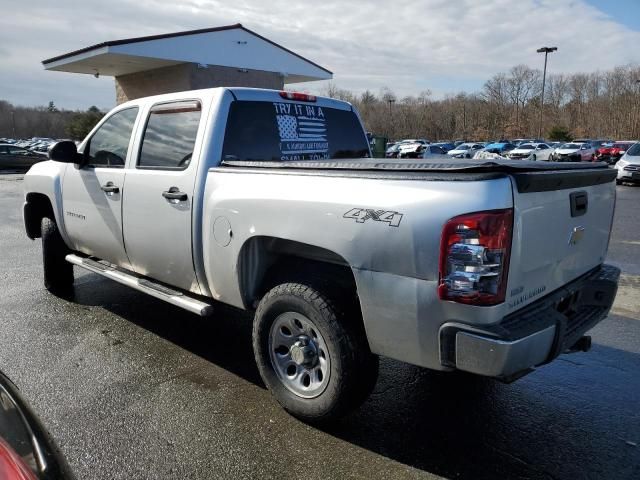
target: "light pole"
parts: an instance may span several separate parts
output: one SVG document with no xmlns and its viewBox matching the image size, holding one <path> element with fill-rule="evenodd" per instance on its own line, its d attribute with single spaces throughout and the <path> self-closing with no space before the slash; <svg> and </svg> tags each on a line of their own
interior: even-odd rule
<svg viewBox="0 0 640 480">
<path fill-rule="evenodd" d="M 393 98 L 388 98 L 387 100 L 389 107 L 389 118 L 388 123 L 389 121 L 391 126 L 392 124 L 392 113 L 391 106 L 395 101 L 395 99 Z M 391 128 L 389 128 L 389 138 L 391 134 Z"/>
<path fill-rule="evenodd" d="M 638 133 L 640 122 L 640 78 L 635 80 L 635 83 L 637 87 L 636 96 L 636 117 L 634 123 L 635 128 L 632 133 L 632 137 L 635 133 L 636 138 L 640 138 L 640 133 Z"/>
<path fill-rule="evenodd" d="M 13 110 L 11 111 L 12 125 L 12 133 L 13 139 L 16 139 L 16 135 L 15 120 L 15 111 Z"/>
<path fill-rule="evenodd" d="M 537 53 L 544 53 L 545 57 L 543 75 L 542 93 L 541 96 L 540 104 L 539 123 L 539 127 L 538 138 L 542 138 L 543 109 L 544 99 L 544 95 L 546 78 L 547 58 L 548 54 L 552 52 L 557 51 L 558 47 L 544 47 L 537 49 Z"/>
</svg>

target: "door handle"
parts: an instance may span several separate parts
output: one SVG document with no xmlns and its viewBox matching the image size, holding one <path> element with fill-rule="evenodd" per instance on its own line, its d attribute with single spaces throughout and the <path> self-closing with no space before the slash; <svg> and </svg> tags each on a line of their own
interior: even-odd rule
<svg viewBox="0 0 640 480">
<path fill-rule="evenodd" d="M 169 187 L 171 188 L 167 191 L 162 192 L 162 196 L 166 198 L 166 199 L 178 201 L 185 201 L 189 198 L 188 197 L 187 193 L 186 193 L 179 191 L 178 187 Z"/>
<path fill-rule="evenodd" d="M 114 185 L 113 182 L 107 182 L 106 184 L 101 186 L 101 189 L 108 195 L 112 195 L 118 193 L 119 193 L 119 187 Z"/>
</svg>

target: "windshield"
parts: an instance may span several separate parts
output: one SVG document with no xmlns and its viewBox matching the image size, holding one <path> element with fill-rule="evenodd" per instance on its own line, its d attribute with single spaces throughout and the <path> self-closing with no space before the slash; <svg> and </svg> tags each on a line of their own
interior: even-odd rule
<svg viewBox="0 0 640 480">
<path fill-rule="evenodd" d="M 234 101 L 231 105 L 227 122 L 222 155 L 222 160 L 271 161 L 286 161 L 361 158 L 370 156 L 367 138 L 355 113 L 350 110 L 343 110 L 310 104 L 300 104 L 288 102 Z"/>
<path fill-rule="evenodd" d="M 627 155 L 632 156 L 640 156 L 640 143 L 636 143 L 627 150 Z"/>
<path fill-rule="evenodd" d="M 582 146 L 580 144 L 574 143 L 565 143 L 559 148 L 562 149 L 578 149 Z"/>
<path fill-rule="evenodd" d="M 454 149 L 457 150 L 466 150 L 472 147 L 468 144 L 461 144 Z"/>
<path fill-rule="evenodd" d="M 535 149 L 535 146 L 531 144 L 525 144 L 518 146 L 518 149 L 524 150 L 528 150 Z"/>
<path fill-rule="evenodd" d="M 619 143 L 615 143 L 613 146 L 613 148 L 617 148 L 621 150 L 627 150 L 630 146 L 632 144 Z"/>
</svg>

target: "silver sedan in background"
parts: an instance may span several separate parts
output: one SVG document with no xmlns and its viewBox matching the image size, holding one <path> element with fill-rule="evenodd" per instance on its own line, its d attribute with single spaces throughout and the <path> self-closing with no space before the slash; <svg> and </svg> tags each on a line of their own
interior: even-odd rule
<svg viewBox="0 0 640 480">
<path fill-rule="evenodd" d="M 514 159 L 526 159 L 534 160 L 549 161 L 549 158 L 553 151 L 553 150 L 547 143 L 525 143 L 510 151 L 507 155 L 508 157 Z"/>
</svg>

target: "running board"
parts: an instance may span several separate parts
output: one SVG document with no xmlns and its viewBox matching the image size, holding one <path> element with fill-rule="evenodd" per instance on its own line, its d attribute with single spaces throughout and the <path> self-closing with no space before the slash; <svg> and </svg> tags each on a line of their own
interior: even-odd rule
<svg viewBox="0 0 640 480">
<path fill-rule="evenodd" d="M 74 254 L 70 254 L 65 257 L 68 262 L 115 281 L 194 313 L 201 316 L 210 316 L 213 312 L 213 306 L 210 304 L 189 296 L 182 292 L 152 281 L 146 278 L 142 278 L 123 270 L 109 264 L 100 262 L 90 258 L 78 256 Z"/>
</svg>

